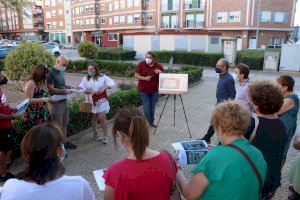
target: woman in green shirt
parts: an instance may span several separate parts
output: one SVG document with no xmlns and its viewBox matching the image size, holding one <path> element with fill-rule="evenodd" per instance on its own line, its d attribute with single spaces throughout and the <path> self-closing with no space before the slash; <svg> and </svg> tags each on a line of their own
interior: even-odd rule
<svg viewBox="0 0 300 200">
<path fill-rule="evenodd" d="M 227 101 L 217 105 L 212 114 L 212 123 L 216 131 L 221 144 L 215 147 L 197 164 L 193 170 L 193 175 L 189 183 L 180 171 L 177 173 L 176 180 L 184 197 L 188 199 L 215 200 L 223 199 L 224 200 L 254 200 L 259 199 L 259 189 L 261 184 L 262 186 L 266 173 L 266 163 L 261 152 L 250 144 L 243 136 L 247 129 L 250 119 L 250 113 L 240 105 L 233 101 Z M 248 155 L 260 174 L 257 176 L 250 164 L 240 152 L 228 145 L 230 144 L 239 148 Z M 261 178 L 261 183 L 259 183 L 258 176 Z"/>
</svg>

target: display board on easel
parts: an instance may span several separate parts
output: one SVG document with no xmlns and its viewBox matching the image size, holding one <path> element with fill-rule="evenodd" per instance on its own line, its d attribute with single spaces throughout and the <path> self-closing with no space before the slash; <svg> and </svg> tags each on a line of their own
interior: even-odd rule
<svg viewBox="0 0 300 200">
<path fill-rule="evenodd" d="M 188 74 L 180 74 L 166 73 L 162 73 L 160 74 L 159 75 L 159 93 L 162 94 L 186 94 L 188 91 Z"/>
</svg>

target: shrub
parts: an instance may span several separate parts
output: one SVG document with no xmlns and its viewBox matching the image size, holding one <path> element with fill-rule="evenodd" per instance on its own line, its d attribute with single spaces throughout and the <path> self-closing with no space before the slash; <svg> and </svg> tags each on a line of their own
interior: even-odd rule
<svg viewBox="0 0 300 200">
<path fill-rule="evenodd" d="M 119 61 L 103 60 L 91 60 L 96 63 L 97 63 L 101 72 L 108 75 L 126 77 L 132 77 L 134 74 L 134 70 L 136 66 L 135 64 L 131 63 L 123 62 Z M 86 60 L 83 60 L 79 61 L 70 61 L 68 67 L 68 69 L 69 71 L 74 69 L 74 67 L 75 65 L 76 71 L 83 71 L 87 69 L 88 61 Z"/>
<path fill-rule="evenodd" d="M 29 42 L 31 43 L 26 43 L 21 45 L 6 56 L 4 63 L 4 69 L 6 73 L 10 79 L 19 81 L 20 80 L 27 78 L 27 77 L 31 72 L 37 64 L 44 64 L 48 66 L 52 66 L 54 63 L 55 59 L 53 55 L 49 52 L 44 49 L 44 47 L 36 42 Z"/>
<path fill-rule="evenodd" d="M 99 49 L 99 47 L 97 45 L 93 43 L 88 41 L 84 41 L 84 42 L 79 43 L 78 48 L 78 54 L 82 57 L 86 58 L 86 59 L 90 60 L 96 57 L 97 53 Z"/>
<path fill-rule="evenodd" d="M 187 64 L 199 66 L 215 66 L 218 60 L 224 56 L 222 53 L 210 53 L 194 51 L 189 52 L 187 51 L 159 51 L 155 52 L 157 62 L 158 61 L 164 63 L 168 63 L 171 58 L 173 57 L 173 63 L 183 64 Z"/>
<path fill-rule="evenodd" d="M 124 50 L 121 48 L 100 48 L 97 54 L 97 59 L 104 60 L 134 60 L 134 59 L 136 55 L 136 51 Z"/>
<path fill-rule="evenodd" d="M 255 70 L 263 70 L 264 56 L 265 50 L 240 50 L 242 51 L 238 51 L 237 54 L 236 63 L 243 63 L 249 66 L 250 69 Z"/>
<path fill-rule="evenodd" d="M 200 80 L 203 74 L 203 69 L 202 67 L 190 66 L 185 66 L 180 69 L 180 73 L 187 73 L 188 75 L 188 81 L 189 85 L 197 82 Z"/>
</svg>

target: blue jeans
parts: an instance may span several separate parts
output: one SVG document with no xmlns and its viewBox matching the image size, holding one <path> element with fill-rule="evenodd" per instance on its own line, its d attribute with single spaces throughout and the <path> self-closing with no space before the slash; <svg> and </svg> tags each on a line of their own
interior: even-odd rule
<svg viewBox="0 0 300 200">
<path fill-rule="evenodd" d="M 160 95 L 157 93 L 148 94 L 146 93 L 141 92 L 139 93 L 143 106 L 144 113 L 146 117 L 148 122 L 151 124 L 154 122 L 155 106 L 157 102 Z"/>
</svg>

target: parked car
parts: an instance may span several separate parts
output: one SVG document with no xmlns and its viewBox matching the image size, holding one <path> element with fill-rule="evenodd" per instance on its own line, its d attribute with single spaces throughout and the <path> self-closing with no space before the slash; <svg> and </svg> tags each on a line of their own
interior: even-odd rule
<svg viewBox="0 0 300 200">
<path fill-rule="evenodd" d="M 45 45 L 44 43 L 44 47 L 47 51 L 51 52 L 54 56 L 59 56 L 61 53 L 60 48 L 56 45 L 52 45 L 48 43 L 46 43 Z"/>
<path fill-rule="evenodd" d="M 63 48 L 68 49 L 77 49 L 77 44 L 75 43 L 70 43 L 63 46 L 65 47 Z"/>
<path fill-rule="evenodd" d="M 54 40 L 48 43 L 55 43 L 58 47 L 59 45 L 60 50 L 62 47 L 62 46 L 59 40 Z"/>
<path fill-rule="evenodd" d="M 0 48 L 0 59 L 2 59 L 6 57 L 11 51 L 15 49 L 15 47 L 13 46 L 3 46 L 1 47 Z"/>
</svg>

